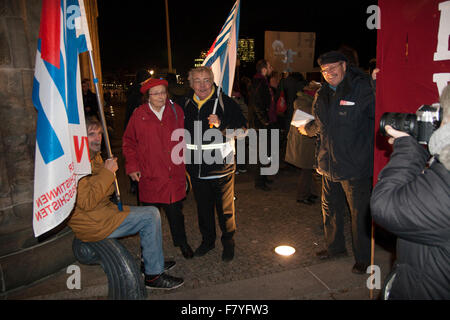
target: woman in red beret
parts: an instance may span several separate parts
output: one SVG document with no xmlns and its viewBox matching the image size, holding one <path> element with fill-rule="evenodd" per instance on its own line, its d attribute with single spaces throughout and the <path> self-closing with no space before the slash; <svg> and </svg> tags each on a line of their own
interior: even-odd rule
<svg viewBox="0 0 450 320">
<path fill-rule="evenodd" d="M 144 205 L 153 205 L 163 209 L 167 216 L 169 223 L 174 245 L 179 247 L 184 257 L 188 259 L 193 258 L 193 252 L 187 241 L 185 229 L 184 218 L 182 211 L 182 201 L 186 195 L 185 163 L 179 159 L 183 159 L 182 150 L 172 158 L 172 150 L 183 141 L 183 135 L 176 141 L 172 141 L 171 136 L 175 129 L 184 129 L 184 114 L 182 108 L 168 99 L 168 81 L 161 79 L 154 79 L 150 78 L 142 84 L 141 89 L 146 102 L 135 110 L 130 119 L 123 137 L 123 152 L 125 159 L 125 166 L 126 172 L 132 180 L 139 182 L 139 201 Z"/>
</svg>

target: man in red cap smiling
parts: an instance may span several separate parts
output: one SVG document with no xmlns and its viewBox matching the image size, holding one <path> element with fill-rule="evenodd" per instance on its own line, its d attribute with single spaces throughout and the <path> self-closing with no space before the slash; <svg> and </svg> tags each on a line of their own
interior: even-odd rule
<svg viewBox="0 0 450 320">
<path fill-rule="evenodd" d="M 184 163 L 174 163 L 171 157 L 173 148 L 182 142 L 182 137 L 177 141 L 172 141 L 171 137 L 174 130 L 184 129 L 184 114 L 181 108 L 167 98 L 168 84 L 167 80 L 150 78 L 142 84 L 140 89 L 146 102 L 134 111 L 127 126 L 123 138 L 123 150 L 126 172 L 132 180 L 139 182 L 139 201 L 144 205 L 152 205 L 164 210 L 167 216 L 173 240 L 174 246 L 180 247 L 181 252 L 186 259 L 193 258 L 193 252 L 187 241 L 184 218 L 182 211 L 182 201 L 186 195 L 186 180 Z"/>
</svg>

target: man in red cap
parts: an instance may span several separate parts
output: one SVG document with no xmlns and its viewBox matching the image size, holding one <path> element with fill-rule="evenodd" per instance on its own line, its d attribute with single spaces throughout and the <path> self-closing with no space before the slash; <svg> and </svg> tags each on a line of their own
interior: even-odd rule
<svg viewBox="0 0 450 320">
<path fill-rule="evenodd" d="M 172 141 L 171 137 L 174 130 L 184 129 L 184 114 L 181 108 L 167 98 L 168 81 L 150 78 L 142 84 L 140 89 L 144 96 L 145 103 L 135 110 L 131 117 L 123 137 L 123 150 L 126 172 L 132 180 L 139 182 L 139 201 L 144 205 L 152 205 L 164 210 L 168 219 L 174 245 L 179 247 L 184 257 L 188 259 L 193 258 L 193 252 L 187 241 L 184 218 L 182 211 L 182 201 L 186 195 L 186 179 L 184 162 L 172 161 L 172 149 L 182 141 L 183 137 L 178 141 Z M 179 155 L 182 159 L 183 155 Z"/>
</svg>

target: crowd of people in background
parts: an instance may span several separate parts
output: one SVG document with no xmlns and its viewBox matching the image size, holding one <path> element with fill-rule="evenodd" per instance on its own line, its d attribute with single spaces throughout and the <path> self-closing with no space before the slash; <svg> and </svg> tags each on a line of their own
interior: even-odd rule
<svg viewBox="0 0 450 320">
<path fill-rule="evenodd" d="M 371 212 L 370 208 L 373 180 L 373 168 L 375 104 L 376 61 L 372 61 L 368 73 L 359 68 L 358 55 L 351 48 L 343 47 L 320 55 L 318 61 L 322 82 L 307 79 L 307 74 L 274 69 L 269 61 L 262 59 L 256 63 L 256 72 L 252 77 L 244 76 L 235 82 L 232 98 L 218 91 L 211 68 L 205 67 L 194 68 L 189 73 L 189 90 L 177 84 L 175 77 L 170 74 L 165 79 L 155 79 L 145 70 L 137 72 L 135 81 L 128 91 L 123 148 L 126 174 L 130 176 L 131 192 L 137 194 L 140 206 L 127 209 L 126 213 L 109 218 L 105 215 L 101 224 L 94 224 L 82 215 L 110 206 L 104 199 L 111 190 L 111 174 L 117 170 L 117 163 L 108 158 L 104 163 L 98 155 L 97 141 L 92 138 L 91 154 L 95 170 L 91 176 L 80 181 L 87 198 L 93 184 L 104 184 L 105 193 L 96 197 L 104 202 L 88 203 L 78 200 L 76 213 L 70 224 L 81 240 L 91 241 L 140 231 L 143 260 L 142 268 L 147 287 L 171 289 L 181 285 L 184 280 L 165 274 L 175 262 L 163 260 L 160 235 L 159 208 L 166 212 L 173 241 L 186 259 L 200 258 L 216 247 L 216 214 L 221 232 L 222 260 L 227 263 L 234 258 L 235 250 L 234 235 L 236 231 L 234 199 L 235 174 L 246 173 L 248 165 L 226 161 L 227 157 L 234 156 L 233 140 L 224 134 L 226 129 L 253 129 L 279 132 L 279 150 L 270 150 L 270 143 L 264 146 L 268 150 L 266 159 L 258 159 L 254 173 L 254 188 L 263 192 L 270 192 L 274 177 L 268 177 L 259 170 L 271 162 L 271 152 L 278 152 L 280 157 L 298 176 L 297 203 L 309 206 L 320 201 L 326 247 L 316 253 L 319 259 L 328 259 L 347 255 L 344 236 L 344 215 L 348 204 L 352 225 L 352 246 L 355 262 L 351 272 L 364 275 L 370 264 Z M 415 265 L 415 272 L 397 267 L 397 278 L 390 276 L 389 285 L 394 289 L 391 298 L 449 298 L 449 278 Z M 192 138 L 199 129 L 202 136 L 211 127 L 222 133 L 220 141 L 186 141 L 185 156 L 193 159 L 200 156 L 201 162 L 173 163 L 170 152 L 179 141 L 173 141 L 171 135 L 175 129 L 184 129 Z M 183 202 L 186 196 L 186 184 L 192 187 L 197 209 L 198 226 L 202 239 L 201 245 L 192 251 L 184 227 Z M 387 195 L 380 190 L 388 185 L 383 183 L 372 203 L 376 208 L 376 216 L 383 225 L 390 225 L 389 210 L 402 210 L 383 207 L 380 198 Z M 87 118 L 98 115 L 98 104 L 83 80 L 83 93 Z M 297 109 L 314 117 L 298 127 L 290 124 Z M 407 294 L 401 291 L 411 280 L 404 277 L 412 277 L 425 283 L 417 290 Z M 407 148 L 409 142 L 397 132 L 392 133 L 399 145 L 395 148 Z M 211 164 L 204 161 L 203 156 L 208 152 L 220 160 Z M 100 131 L 97 124 L 88 123 L 88 135 Z M 402 263 L 425 263 L 405 256 L 399 258 Z M 424 167 L 427 154 L 421 154 L 417 170 Z M 447 177 L 446 194 L 448 200 L 448 169 L 437 169 Z M 147 216 L 146 222 L 138 225 L 135 216 Z M 443 237 L 444 241 L 449 241 L 449 235 L 438 234 L 436 239 Z M 147 244 L 150 238 L 158 243 L 157 247 Z M 438 282 L 428 290 L 427 282 Z M 86 230 L 97 235 L 93 238 L 87 235 Z M 443 221 L 448 225 L 448 211 Z M 99 231 L 105 225 L 109 225 L 107 230 Z M 397 230 L 400 237 L 405 234 Z M 448 201 L 442 208 L 448 208 Z M 442 266 L 437 263 L 436 270 Z"/>
</svg>

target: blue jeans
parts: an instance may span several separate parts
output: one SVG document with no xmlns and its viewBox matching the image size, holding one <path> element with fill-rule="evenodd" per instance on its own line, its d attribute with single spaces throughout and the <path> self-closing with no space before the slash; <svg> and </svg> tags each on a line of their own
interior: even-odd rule
<svg viewBox="0 0 450 320">
<path fill-rule="evenodd" d="M 157 275 L 163 273 L 164 269 L 164 259 L 162 245 L 162 238 L 160 214 L 158 209 L 152 206 L 142 207 L 134 206 L 130 206 L 130 212 L 118 228 L 109 235 L 108 238 L 118 238 L 132 235 L 139 233 L 140 236 L 141 250 L 145 268 L 145 274 Z"/>
</svg>

